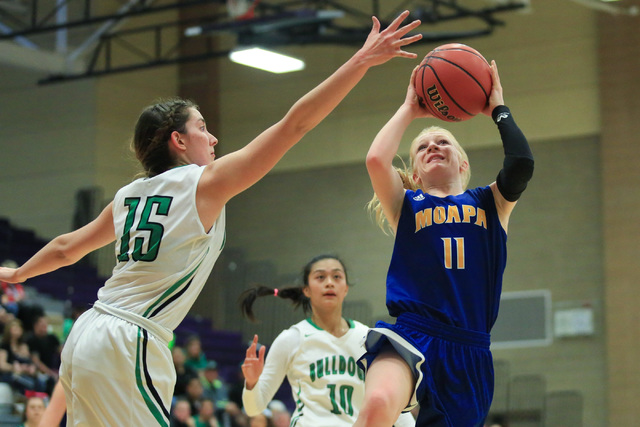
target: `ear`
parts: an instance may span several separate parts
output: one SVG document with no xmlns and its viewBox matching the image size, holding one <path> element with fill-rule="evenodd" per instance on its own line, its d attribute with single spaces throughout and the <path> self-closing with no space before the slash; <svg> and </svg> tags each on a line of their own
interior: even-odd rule
<svg viewBox="0 0 640 427">
<path fill-rule="evenodd" d="M 469 163 L 466 161 L 462 161 L 461 165 L 460 166 L 460 172 L 464 172 L 464 171 L 468 170 L 469 166 Z"/>
<path fill-rule="evenodd" d="M 303 295 L 304 293 L 305 297 L 310 298 L 310 291 L 309 286 L 304 286 L 302 290 L 303 290 Z"/>
<path fill-rule="evenodd" d="M 180 152 L 184 151 L 186 150 L 186 146 L 183 139 L 183 135 L 181 134 L 177 131 L 173 131 L 170 136 L 169 143 L 170 147 L 172 147 L 176 150 Z"/>
<path fill-rule="evenodd" d="M 415 183 L 416 183 L 419 188 L 420 186 L 420 178 L 418 173 L 414 172 L 411 178 L 412 178 Z"/>
</svg>

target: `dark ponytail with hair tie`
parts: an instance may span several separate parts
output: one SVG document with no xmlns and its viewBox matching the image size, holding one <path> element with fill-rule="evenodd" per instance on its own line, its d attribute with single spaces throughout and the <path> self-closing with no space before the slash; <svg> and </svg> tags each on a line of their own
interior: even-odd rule
<svg viewBox="0 0 640 427">
<path fill-rule="evenodd" d="M 310 299 L 304 295 L 303 289 L 309 285 L 309 275 L 314 264 L 325 259 L 336 259 L 342 266 L 347 276 L 345 264 L 338 256 L 329 254 L 323 254 L 314 257 L 304 266 L 302 274 L 303 286 L 293 286 L 282 288 L 272 288 L 262 285 L 255 285 L 242 292 L 238 299 L 240 306 L 243 315 L 253 322 L 257 321 L 252 310 L 253 304 L 258 297 L 269 296 L 274 296 L 285 299 L 291 300 L 295 310 L 301 305 L 305 314 L 311 313 L 311 306 Z"/>
<path fill-rule="evenodd" d="M 243 315 L 253 322 L 257 321 L 252 309 L 253 304 L 258 297 L 269 296 L 274 296 L 292 301 L 294 308 L 297 308 L 302 305 L 304 312 L 307 313 L 311 310 L 309 299 L 303 294 L 303 287 L 299 286 L 296 286 L 284 288 L 272 288 L 261 285 L 256 285 L 243 291 L 239 297 L 240 307 Z"/>
</svg>

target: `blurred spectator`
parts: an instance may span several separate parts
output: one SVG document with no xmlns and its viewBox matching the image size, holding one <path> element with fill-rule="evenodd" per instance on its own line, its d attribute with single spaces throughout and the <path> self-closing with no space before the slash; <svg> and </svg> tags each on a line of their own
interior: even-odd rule
<svg viewBox="0 0 640 427">
<path fill-rule="evenodd" d="M 229 401 L 226 406 L 223 414 L 221 423 L 222 427 L 249 427 L 248 415 L 234 402 Z"/>
<path fill-rule="evenodd" d="M 204 392 L 204 396 L 212 399 L 216 404 L 216 409 L 223 412 L 228 402 L 228 387 L 224 381 L 220 378 L 218 368 L 217 362 L 212 360 L 208 362 L 204 369 L 201 372 L 200 377 Z"/>
<path fill-rule="evenodd" d="M 12 320 L 16 317 L 11 313 L 6 310 L 1 304 L 0 306 L 0 334 L 4 331 L 4 327 Z"/>
<path fill-rule="evenodd" d="M 203 388 L 199 378 L 195 377 L 190 379 L 186 385 L 185 394 L 179 397 L 186 399 L 190 403 L 191 413 L 195 415 L 199 413 L 200 406 L 200 402 L 204 397 L 203 392 Z"/>
<path fill-rule="evenodd" d="M 62 423 L 66 426 L 66 422 L 63 423 L 66 412 L 66 401 L 64 391 L 62 384 L 58 381 L 56 384 L 48 404 L 42 416 L 39 427 L 60 427 Z"/>
<path fill-rule="evenodd" d="M 62 340 L 63 344 L 66 340 L 70 332 L 73 325 L 79 316 L 84 313 L 88 309 L 85 307 L 76 306 L 72 306 L 69 308 L 65 309 L 65 317 L 63 323 Z"/>
<path fill-rule="evenodd" d="M 249 427 L 274 427 L 271 410 L 265 409 L 263 412 L 250 418 L 250 422 Z"/>
<path fill-rule="evenodd" d="M 195 427 L 195 423 L 191 416 L 192 416 L 190 403 L 184 398 L 180 398 L 175 401 L 172 410 L 170 420 L 170 427 Z"/>
<path fill-rule="evenodd" d="M 191 367 L 185 365 L 186 356 L 184 351 L 180 346 L 175 346 L 172 350 L 173 361 L 176 372 L 176 382 L 174 388 L 174 396 L 184 395 L 186 392 L 186 386 L 189 381 L 194 378 L 198 378 L 198 372 Z"/>
<path fill-rule="evenodd" d="M 43 314 L 35 319 L 33 330 L 26 339 L 30 349 L 33 361 L 41 372 L 45 373 L 51 377 L 57 380 L 60 361 L 61 344 L 57 336 L 49 331 L 49 324 L 47 316 Z M 54 385 L 52 383 L 50 392 Z"/>
<path fill-rule="evenodd" d="M 7 312 L 17 316 L 20 308 L 20 304 L 25 297 L 25 292 L 22 284 L 17 283 L 13 284 L 2 281 L 0 281 L 0 289 L 2 292 L 0 302 Z M 2 262 L 1 266 L 9 268 L 17 268 L 18 264 L 14 261 L 9 259 Z"/>
<path fill-rule="evenodd" d="M 289 427 L 291 419 L 291 415 L 285 404 L 282 401 L 273 399 L 268 406 L 272 414 L 272 419 L 274 427 Z"/>
<path fill-rule="evenodd" d="M 200 337 L 196 335 L 191 335 L 187 340 L 185 344 L 185 349 L 186 355 L 185 366 L 189 366 L 198 372 L 202 371 L 207 365 L 208 361 L 202 349 Z"/>
<path fill-rule="evenodd" d="M 23 416 L 23 422 L 19 427 L 38 427 L 40 423 L 43 414 L 45 410 L 45 405 L 44 400 L 40 397 L 33 396 L 27 399 Z"/>
<path fill-rule="evenodd" d="M 203 398 L 200 402 L 200 408 L 197 414 L 191 417 L 194 421 L 195 427 L 220 427 L 218 420 L 215 415 L 215 403 L 212 399 L 208 398 Z"/>
<path fill-rule="evenodd" d="M 237 370 L 234 377 L 228 386 L 229 391 L 228 395 L 229 401 L 234 403 L 241 409 L 243 405 L 242 399 L 242 395 L 244 386 L 244 376 L 241 369 L 242 363 L 237 366 Z"/>
<path fill-rule="evenodd" d="M 39 391 L 39 392 L 46 391 L 46 376 L 39 376 L 37 367 L 33 362 L 30 356 L 28 345 L 24 342 L 24 331 L 20 319 L 14 319 L 6 325 L 0 345 L 0 381 L 8 383 L 17 391 L 23 394 L 28 390 Z"/>
</svg>

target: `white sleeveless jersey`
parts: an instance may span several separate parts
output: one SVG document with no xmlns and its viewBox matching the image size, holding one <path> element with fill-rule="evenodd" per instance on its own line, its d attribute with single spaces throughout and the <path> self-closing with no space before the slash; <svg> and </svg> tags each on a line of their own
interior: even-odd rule
<svg viewBox="0 0 640 427">
<path fill-rule="evenodd" d="M 204 167 L 189 165 L 172 169 L 154 177 L 139 179 L 118 190 L 113 203 L 113 214 L 116 237 L 115 248 L 117 263 L 113 270 L 113 275 L 98 292 L 98 306 L 113 308 L 112 313 L 130 313 L 137 318 L 158 326 L 165 331 L 172 331 L 179 325 L 189 311 L 205 283 L 224 245 L 225 239 L 225 209 L 223 208 L 213 227 L 207 232 L 200 221 L 196 206 L 196 189 Z"/>
<path fill-rule="evenodd" d="M 291 355 L 287 377 L 291 386 L 296 408 L 292 416 L 292 426 L 351 426 L 355 420 L 364 395 L 364 373 L 358 368 L 356 363 L 363 350 L 361 345 L 368 328 L 359 322 L 350 321 L 350 329 L 346 334 L 339 338 L 319 328 L 308 319 L 290 327 L 299 332 L 300 344 L 295 354 Z"/>
<path fill-rule="evenodd" d="M 364 395 L 364 375 L 355 363 L 364 350 L 361 345 L 368 328 L 359 322 L 349 321 L 350 328 L 346 334 L 338 338 L 314 325 L 310 319 L 306 319 L 281 332 L 274 341 L 266 358 L 264 369 L 255 387 L 250 391 L 245 389 L 243 393 L 243 403 L 248 414 L 252 416 L 262 411 L 268 404 L 286 376 L 291 387 L 296 409 L 292 415 L 292 426 L 302 427 L 311 426 L 315 427 L 328 426 L 335 427 L 352 425 L 356 418 Z"/>
<path fill-rule="evenodd" d="M 274 341 L 267 355 L 263 371 L 258 381 L 252 390 L 243 389 L 243 406 L 248 415 L 253 416 L 263 411 L 276 393 L 286 376 L 289 382 L 296 407 L 291 419 L 291 427 L 351 427 L 356 420 L 364 398 L 364 374 L 355 363 L 364 352 L 363 342 L 369 328 L 360 322 L 348 320 L 350 328 L 346 334 L 341 337 L 337 337 L 316 326 L 310 319 L 306 319 L 281 332 Z M 415 422 L 412 415 L 408 413 L 400 416 L 393 426 L 400 427 L 415 427 Z"/>
</svg>

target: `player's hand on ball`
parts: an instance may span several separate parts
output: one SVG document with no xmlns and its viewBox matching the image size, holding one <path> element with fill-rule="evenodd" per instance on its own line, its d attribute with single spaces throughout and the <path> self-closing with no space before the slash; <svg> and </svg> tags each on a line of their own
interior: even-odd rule
<svg viewBox="0 0 640 427">
<path fill-rule="evenodd" d="M 492 59 L 491 64 L 492 88 L 487 107 L 486 106 L 482 113 L 490 117 L 494 108 L 500 105 L 504 105 L 503 90 L 501 85 L 496 62 Z"/>
<path fill-rule="evenodd" d="M 416 74 L 420 68 L 420 64 L 413 69 L 410 79 L 410 83 L 408 87 L 406 96 L 405 101 L 405 105 L 407 105 L 411 108 L 414 118 L 430 117 L 434 117 L 432 113 L 421 103 L 415 89 L 415 84 Z"/>
</svg>

